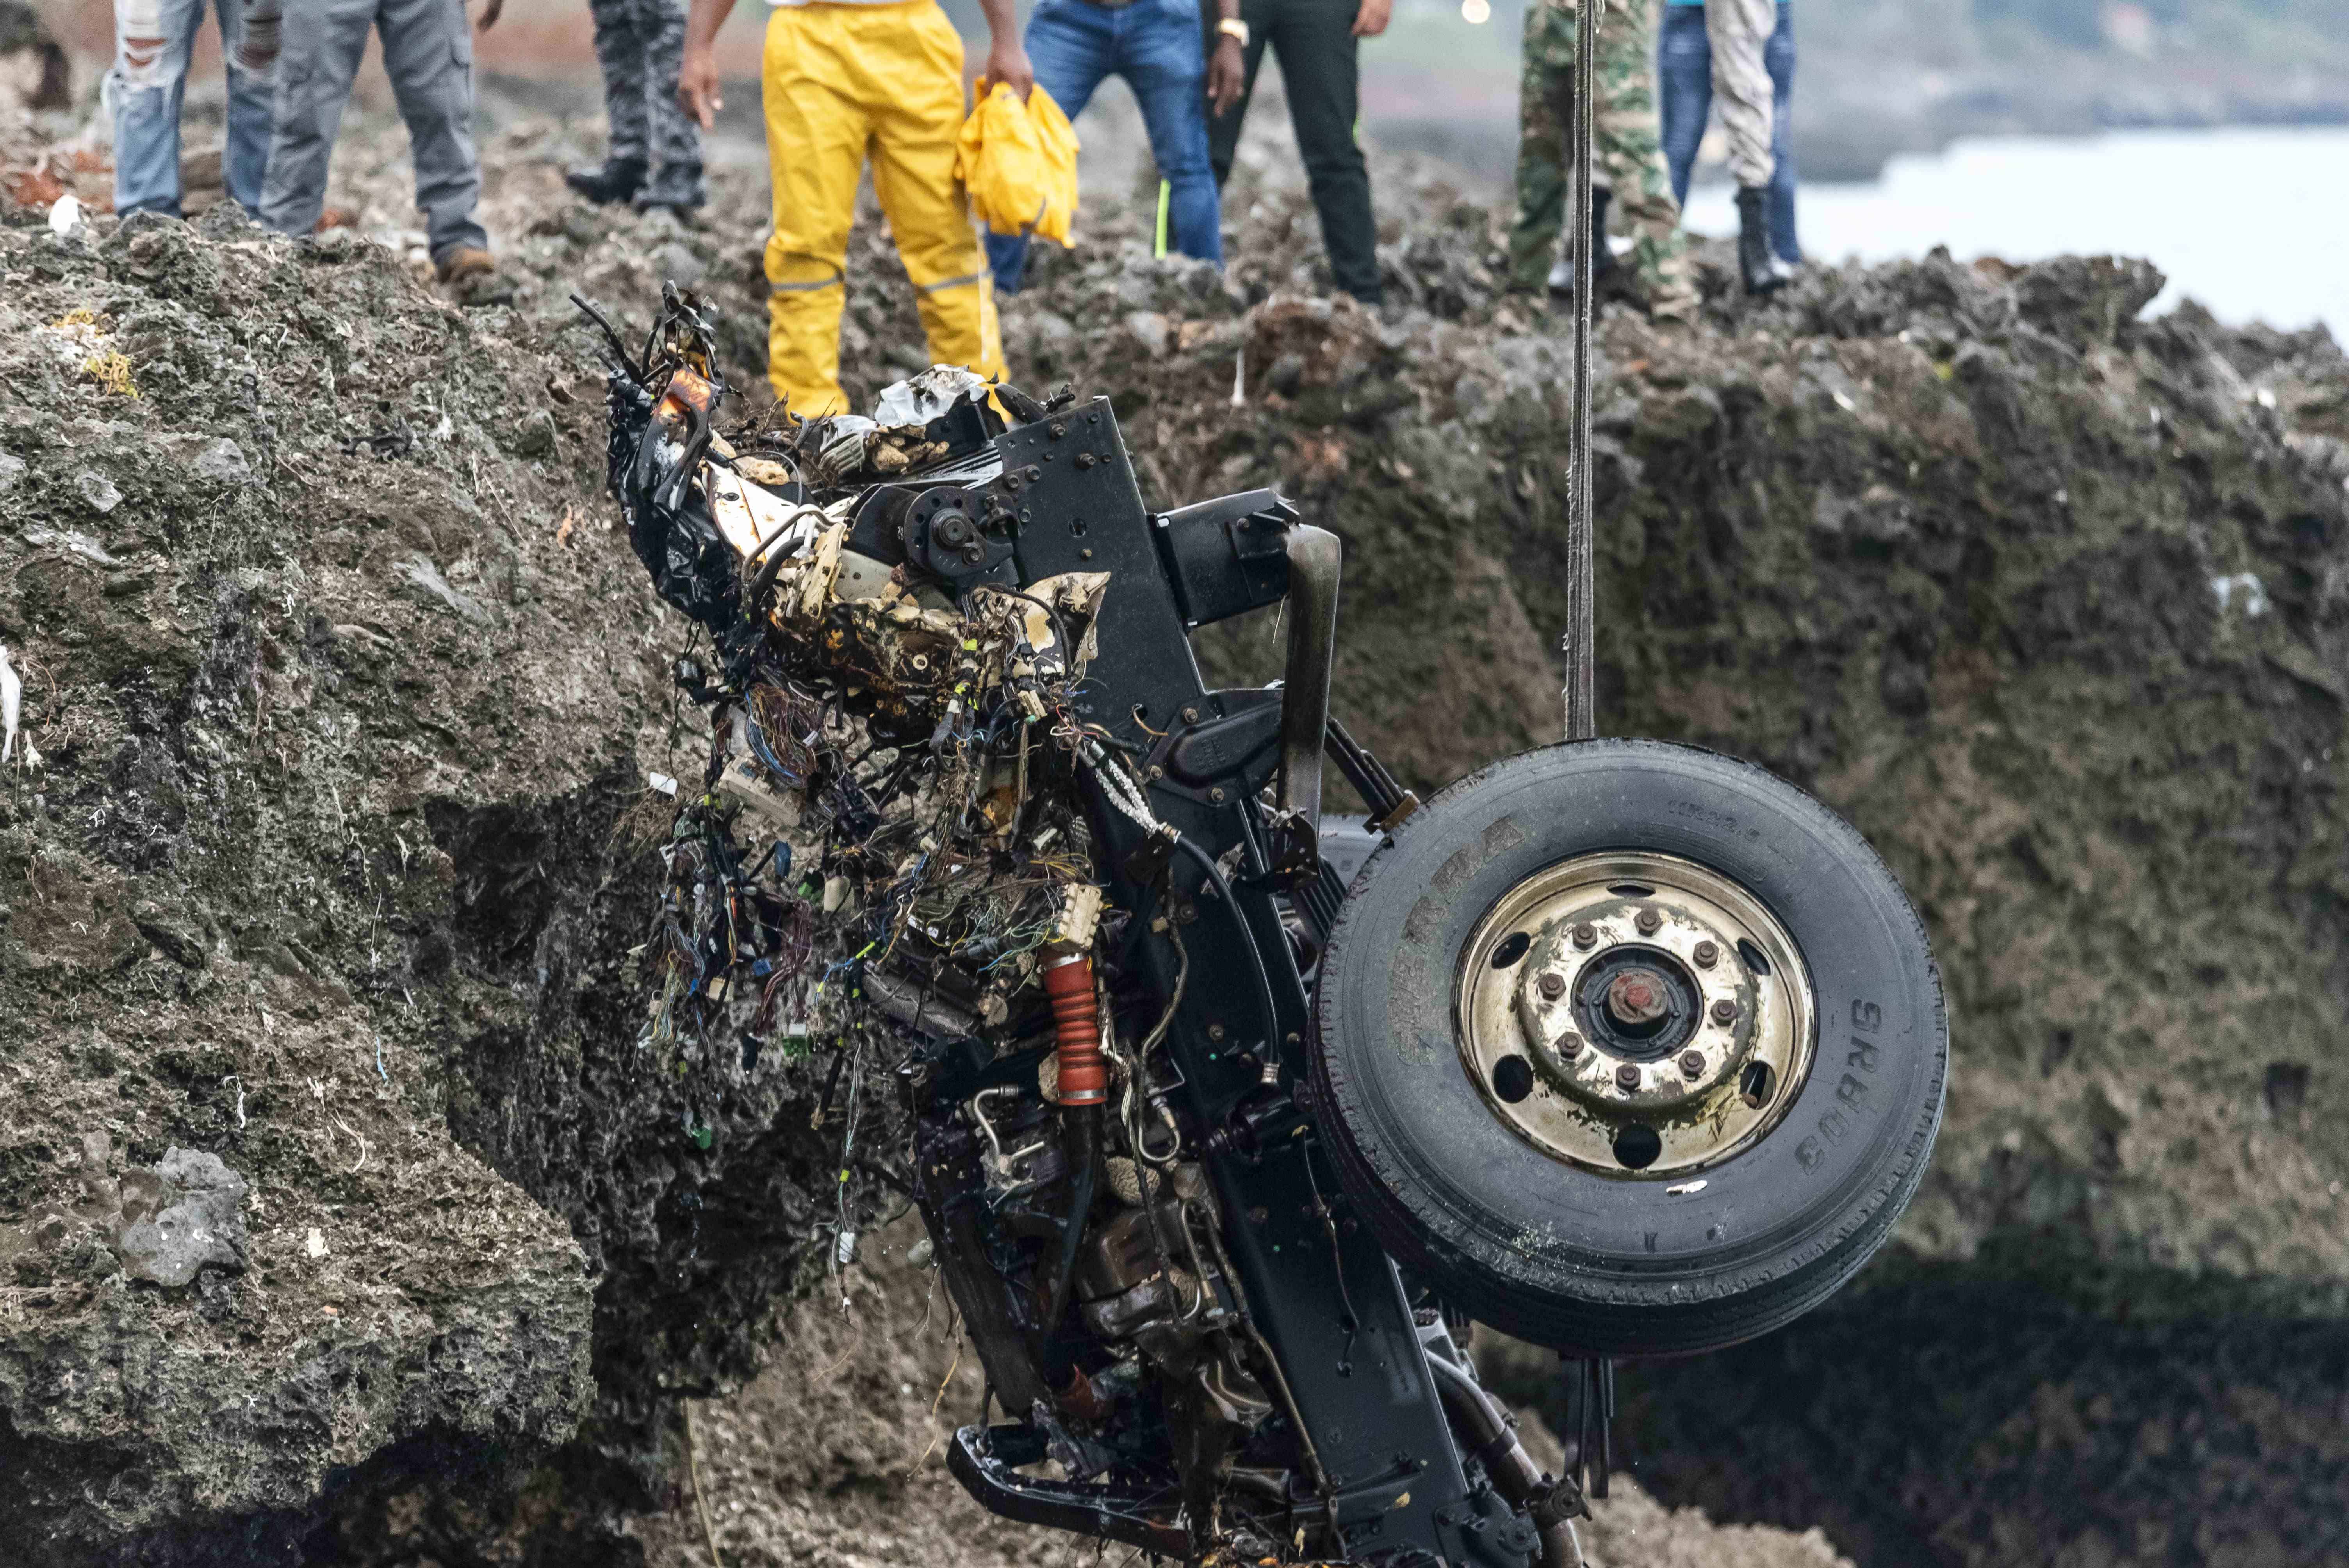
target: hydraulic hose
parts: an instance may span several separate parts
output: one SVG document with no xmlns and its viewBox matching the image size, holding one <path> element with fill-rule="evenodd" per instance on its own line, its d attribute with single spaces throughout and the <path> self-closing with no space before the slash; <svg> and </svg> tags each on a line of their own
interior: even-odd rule
<svg viewBox="0 0 2349 1568">
<path fill-rule="evenodd" d="M 1101 1159 L 1102 1121 L 1108 1097 L 1108 1071 L 1102 1047 L 1099 1002 L 1091 956 L 1076 952 L 1046 961 L 1041 978 L 1053 1012 L 1056 1041 L 1057 1095 L 1061 1102 L 1070 1170 L 1070 1202 L 1043 1326 L 1048 1334 L 1057 1329 L 1066 1311 L 1074 1266 L 1094 1194 Z"/>
<path fill-rule="evenodd" d="M 1107 1102 L 1108 1072 L 1102 1048 L 1093 966 L 1088 954 L 1073 954 L 1048 961 L 1042 974 L 1043 986 L 1050 1002 L 1055 1026 L 1058 1098 L 1064 1108 L 1100 1106 Z"/>
<path fill-rule="evenodd" d="M 1580 1546 L 1569 1521 L 1552 1509 L 1536 1506 L 1545 1501 L 1543 1483 L 1547 1479 L 1526 1454 L 1501 1407 L 1466 1370 L 1441 1355 L 1428 1354 L 1423 1358 L 1434 1380 L 1439 1399 L 1456 1432 L 1474 1442 L 1469 1453 L 1483 1462 L 1495 1491 L 1511 1505 L 1531 1511 L 1541 1542 L 1540 1568 L 1581 1568 Z"/>
</svg>

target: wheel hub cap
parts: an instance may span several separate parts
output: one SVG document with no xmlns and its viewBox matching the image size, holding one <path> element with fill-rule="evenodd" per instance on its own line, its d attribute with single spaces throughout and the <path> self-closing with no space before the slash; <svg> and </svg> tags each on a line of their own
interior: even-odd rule
<svg viewBox="0 0 2349 1568">
<path fill-rule="evenodd" d="M 1539 872 L 1504 894 L 1469 942 L 1457 997 L 1463 1063 L 1503 1121 L 1553 1159 L 1611 1175 L 1678 1176 L 1723 1159 L 1765 1136 L 1795 1097 L 1810 1068 L 1815 1006 L 1806 970 L 1790 938 L 1761 903 L 1731 880 L 1677 857 L 1624 852 L 1584 857 Z"/>
</svg>

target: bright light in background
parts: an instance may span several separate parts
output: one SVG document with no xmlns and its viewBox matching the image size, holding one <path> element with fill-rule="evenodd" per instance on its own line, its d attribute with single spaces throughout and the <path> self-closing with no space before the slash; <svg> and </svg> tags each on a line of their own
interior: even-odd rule
<svg viewBox="0 0 2349 1568">
<path fill-rule="evenodd" d="M 1490 19 L 1492 9 L 1488 0 L 1462 0 L 1461 14 L 1464 20 L 1472 25 L 1482 25 Z"/>
<path fill-rule="evenodd" d="M 1987 254 L 2020 263 L 2064 253 L 2131 255 L 2150 260 L 2170 281 L 2147 314 L 2159 314 L 2189 295 L 2230 324 L 2258 320 L 2289 330 L 2323 320 L 2338 339 L 2349 335 L 2349 205 L 2339 199 L 2341 170 L 2349 165 L 2349 129 L 2223 128 L 2186 131 L 2134 131 L 2080 138 L 2006 137 L 1961 139 L 1939 155 L 1898 155 L 1875 183 L 1803 185 L 1798 199 L 1798 237 L 1806 254 L 1822 262 L 1919 257 L 1941 243 L 1961 263 Z M 1731 235 L 1737 231 L 1732 187 L 1713 184 L 1692 191 L 1686 222 L 1698 232 Z"/>
</svg>

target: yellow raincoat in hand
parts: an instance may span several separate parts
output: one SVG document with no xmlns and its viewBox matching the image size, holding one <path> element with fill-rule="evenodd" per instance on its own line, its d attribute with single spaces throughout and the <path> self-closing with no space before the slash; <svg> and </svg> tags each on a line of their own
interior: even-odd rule
<svg viewBox="0 0 2349 1568">
<path fill-rule="evenodd" d="M 975 213 L 999 236 L 1031 234 L 1071 246 L 1071 230 L 1078 201 L 1077 170 L 1078 140 L 1064 113 L 1040 86 L 1032 88 L 1025 103 L 1009 85 L 997 83 L 964 123 L 957 140 L 956 177 L 965 184 Z"/>
</svg>

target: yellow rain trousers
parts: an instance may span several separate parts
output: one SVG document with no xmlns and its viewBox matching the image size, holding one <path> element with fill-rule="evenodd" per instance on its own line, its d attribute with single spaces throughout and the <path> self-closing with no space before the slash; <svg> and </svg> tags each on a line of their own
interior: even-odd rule
<svg viewBox="0 0 2349 1568">
<path fill-rule="evenodd" d="M 954 173 L 957 135 L 964 118 L 963 51 L 959 36 L 935 0 L 905 0 L 900 4 L 819 4 L 775 8 L 765 36 L 763 98 L 772 177 L 774 220 L 764 264 L 771 289 L 770 374 L 776 393 L 802 416 L 849 411 L 838 377 L 845 259 L 860 173 L 870 154 L 875 191 L 916 293 L 932 360 L 999 377 L 1003 360 L 990 277 Z"/>
</svg>

